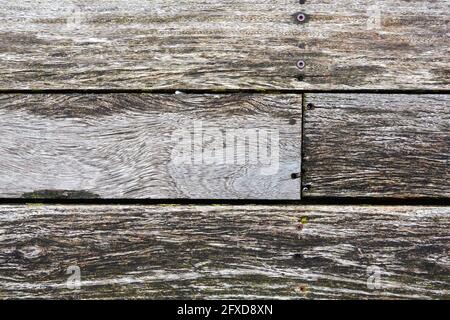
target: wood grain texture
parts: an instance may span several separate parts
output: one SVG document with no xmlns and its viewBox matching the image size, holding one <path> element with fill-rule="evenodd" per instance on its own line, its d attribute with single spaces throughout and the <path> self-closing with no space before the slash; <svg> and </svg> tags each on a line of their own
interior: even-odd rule
<svg viewBox="0 0 450 320">
<path fill-rule="evenodd" d="M 144 94 L 13 94 L 0 96 L 0 198 L 94 198 L 225 199 L 300 199 L 300 179 L 292 179 L 291 174 L 300 172 L 301 124 L 302 95 L 258 95 L 236 94 L 232 95 Z"/>
<path fill-rule="evenodd" d="M 121 298 L 135 299 L 150 298 L 205 298 L 212 299 L 247 298 L 370 299 L 374 298 L 395 299 L 450 299 L 450 271 L 449 248 L 450 209 L 445 207 L 295 206 L 1 206 L 0 214 L 0 297 L 4 299 L 13 298 L 73 298 L 88 299 Z M 71 266 L 79 266 L 81 273 L 81 287 L 77 290 L 68 289 L 66 270 Z M 379 288 L 368 287 L 374 283 L 369 278 L 377 267 L 380 272 Z"/>
<path fill-rule="evenodd" d="M 310 14 L 310 23 L 305 24 L 305 45 L 302 53 L 308 65 L 305 71 L 308 88 L 333 89 L 450 89 L 450 77 L 449 50 L 450 40 L 448 32 L 450 3 L 446 0 L 427 0 L 423 1 L 391 0 L 384 1 L 372 0 L 355 0 L 347 1 L 325 0 L 311 0 L 306 2 L 304 11 Z"/>
<path fill-rule="evenodd" d="M 427 197 L 450 197 L 450 173 L 449 168 L 450 146 L 450 97 L 446 95 L 425 95 L 343 94 L 307 94 L 305 98 L 306 104 L 314 104 L 314 109 L 305 111 L 304 120 L 304 136 L 303 183 L 308 189 L 302 195 L 310 197 L 318 196 L 325 197 L 393 197 L 404 198 Z"/>
<path fill-rule="evenodd" d="M 449 89 L 449 49 L 448 24 L 449 1 L 443 0 L 406 1 L 402 0 L 353 0 L 349 1 L 323 0 L 311 0 L 302 5 L 294 0 L 211 0 L 155 0 L 151 1 L 131 0 L 94 0 L 26 1 L 0 0 L 0 89 L 84 88 L 171 89 L 407 89 Z M 295 16 L 299 11 L 307 14 L 306 23 L 296 23 Z M 296 64 L 302 58 L 306 63 L 305 70 L 298 70 Z"/>
</svg>

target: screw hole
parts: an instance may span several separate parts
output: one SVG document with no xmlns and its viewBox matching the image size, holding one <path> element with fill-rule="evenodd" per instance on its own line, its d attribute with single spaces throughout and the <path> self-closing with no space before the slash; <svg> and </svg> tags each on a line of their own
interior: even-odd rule
<svg viewBox="0 0 450 320">
<path fill-rule="evenodd" d="M 308 103 L 307 106 L 307 110 L 313 110 L 315 107 L 316 106 L 312 103 Z"/>
<path fill-rule="evenodd" d="M 306 18 L 306 15 L 305 14 L 300 12 L 300 14 L 299 12 L 296 16 L 296 18 L 299 23 L 301 23 L 305 22 Z"/>
<path fill-rule="evenodd" d="M 292 173 L 291 176 L 292 179 L 299 179 L 300 178 L 300 174 L 298 173 Z"/>
<path fill-rule="evenodd" d="M 302 70 L 303 69 L 305 68 L 306 64 L 304 60 L 299 60 L 296 65 L 298 69 Z"/>
</svg>

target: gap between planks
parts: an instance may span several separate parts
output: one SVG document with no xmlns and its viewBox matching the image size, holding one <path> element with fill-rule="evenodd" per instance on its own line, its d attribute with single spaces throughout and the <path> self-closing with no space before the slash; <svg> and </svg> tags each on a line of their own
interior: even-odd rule
<svg viewBox="0 0 450 320">
<path fill-rule="evenodd" d="M 213 94 L 217 95 L 238 94 L 266 94 L 270 95 L 281 94 L 296 94 L 300 95 L 312 93 L 335 94 L 403 94 L 407 95 L 424 94 L 450 94 L 450 90 L 442 89 L 352 89 L 330 90 L 312 90 L 290 89 L 206 89 L 190 89 L 186 88 L 168 89 L 147 89 L 143 88 L 139 89 L 121 89 L 113 88 L 91 89 L 6 89 L 0 89 L 0 94 L 108 94 L 115 93 L 172 94 Z"/>
</svg>

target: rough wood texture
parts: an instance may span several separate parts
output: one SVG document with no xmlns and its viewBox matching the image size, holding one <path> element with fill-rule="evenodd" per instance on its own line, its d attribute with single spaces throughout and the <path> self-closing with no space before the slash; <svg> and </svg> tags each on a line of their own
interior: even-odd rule
<svg viewBox="0 0 450 320">
<path fill-rule="evenodd" d="M 257 199 L 300 199 L 300 179 L 293 179 L 291 175 L 300 173 L 301 122 L 302 95 L 221 95 L 73 94 L 0 95 L 0 197 L 7 198 L 123 198 Z"/>
<path fill-rule="evenodd" d="M 2 206 L 0 210 L 0 298 L 300 298 L 435 298 L 450 299 L 450 271 L 449 248 L 450 208 L 444 207 L 286 206 Z M 67 268 L 78 266 L 81 272 L 81 287 L 75 291 L 67 288 Z M 373 282 L 371 277 L 378 268 L 380 282 Z"/>
<path fill-rule="evenodd" d="M 449 49 L 448 24 L 449 1 L 444 0 L 405 1 L 401 0 L 358 0 L 346 1 L 324 0 L 308 0 L 303 6 L 294 0 L 211 0 L 146 1 L 136 0 L 90 0 L 30 1 L 0 0 L 0 89 L 64 88 L 126 88 L 130 89 L 159 88 L 222 89 L 226 88 L 269 89 L 277 88 L 316 89 L 382 88 L 387 89 L 449 89 Z M 302 10 L 307 16 L 304 24 L 297 23 L 295 17 Z M 295 66 L 301 58 L 307 63 L 302 72 Z"/>
<path fill-rule="evenodd" d="M 428 95 L 334 94 L 307 94 L 305 99 L 306 105 L 304 124 L 303 169 L 303 184 L 308 190 L 304 191 L 303 196 L 340 197 L 396 197 L 400 198 L 429 197 L 450 197 L 450 173 L 449 168 L 450 146 L 450 97 L 446 95 Z M 308 110 L 308 104 L 314 104 L 313 110 Z"/>
</svg>

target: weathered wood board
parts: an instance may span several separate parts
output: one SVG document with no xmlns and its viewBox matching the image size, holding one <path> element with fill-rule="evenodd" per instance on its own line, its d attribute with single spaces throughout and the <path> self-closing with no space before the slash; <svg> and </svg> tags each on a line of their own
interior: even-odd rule
<svg viewBox="0 0 450 320">
<path fill-rule="evenodd" d="M 0 206 L 0 298 L 119 298 L 123 299 L 160 298 L 251 298 L 297 298 L 320 299 L 326 298 L 399 299 L 425 298 L 450 299 L 450 209 L 446 207 L 294 206 L 22 206 Z"/>
<path fill-rule="evenodd" d="M 450 149 L 450 97 L 446 95 L 429 94 L 425 95 L 383 94 L 305 94 L 303 157 L 303 182 L 304 187 L 303 197 L 381 197 L 410 198 L 429 197 L 433 198 L 450 197 L 450 171 L 449 167 Z"/>
<path fill-rule="evenodd" d="M 450 89 L 450 63 L 449 56 L 450 38 L 448 34 L 450 2 L 446 0 L 407 1 L 403 0 L 352 0 L 348 1 L 328 0 L 307 0 L 303 10 L 310 15 L 310 22 L 305 25 L 304 33 L 305 45 L 302 53 L 309 66 L 305 71 L 308 88 L 335 89 Z"/>
<path fill-rule="evenodd" d="M 119 199 L 300 199 L 300 190 L 302 95 L 286 95 L 236 94 L 230 95 L 146 94 L 0 94 L 0 198 L 62 198 L 83 199 L 90 198 Z"/>
<path fill-rule="evenodd" d="M 279 89 L 449 89 L 449 49 L 448 24 L 449 1 L 445 0 L 406 1 L 402 0 L 355 0 L 347 1 L 325 0 L 311 0 L 302 5 L 296 0 L 180 0 L 176 1 L 158 0 L 147 1 L 135 0 L 89 0 L 30 1 L 0 0 L 0 89 L 113 89 Z M 296 19 L 299 12 L 305 13 L 305 20 L 299 23 Z M 300 59 L 305 62 L 300 71 L 297 64 Z"/>
</svg>

